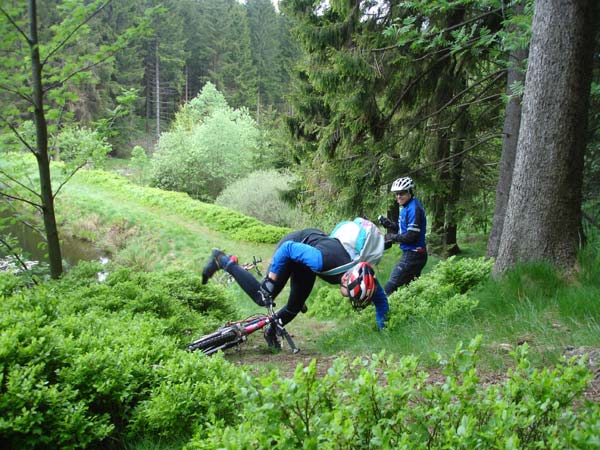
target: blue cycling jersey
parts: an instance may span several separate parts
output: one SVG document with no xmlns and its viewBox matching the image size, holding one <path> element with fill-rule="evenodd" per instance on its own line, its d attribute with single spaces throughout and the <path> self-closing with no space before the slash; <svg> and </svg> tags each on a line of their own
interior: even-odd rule
<svg viewBox="0 0 600 450">
<path fill-rule="evenodd" d="M 417 232 L 419 236 L 416 242 L 410 243 L 401 243 L 399 247 L 403 250 L 416 251 L 422 252 L 426 250 L 426 243 L 425 239 L 426 231 L 426 218 L 425 211 L 419 200 L 413 197 L 407 204 L 402 207 L 398 221 L 400 233 L 403 234 L 409 231 Z"/>
<path fill-rule="evenodd" d="M 291 262 L 298 263 L 308 268 L 318 276 L 328 282 L 337 284 L 341 283 L 342 274 L 324 276 L 319 273 L 347 263 L 350 259 L 346 252 L 336 239 L 321 234 L 311 229 L 311 233 L 301 232 L 296 237 L 301 237 L 312 245 L 292 240 L 281 242 L 273 256 L 269 270 L 279 276 L 284 270 L 285 265 Z M 387 313 L 389 309 L 387 296 L 377 280 L 377 288 L 371 300 L 375 307 L 376 322 L 379 328 L 384 328 Z"/>
</svg>

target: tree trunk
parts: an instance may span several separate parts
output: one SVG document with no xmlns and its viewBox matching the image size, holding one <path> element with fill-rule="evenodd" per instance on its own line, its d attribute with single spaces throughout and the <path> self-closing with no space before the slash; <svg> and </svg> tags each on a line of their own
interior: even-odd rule
<svg viewBox="0 0 600 450">
<path fill-rule="evenodd" d="M 487 257 L 497 257 L 504 223 L 514 168 L 521 116 L 521 96 L 514 96 L 512 89 L 513 83 L 518 82 L 525 83 L 525 72 L 520 66 L 527 57 L 528 49 L 520 49 L 509 52 L 509 64 L 507 76 L 507 87 L 506 91 L 509 98 L 505 111 L 505 118 L 503 130 L 503 139 L 502 152 L 499 169 L 499 178 L 497 183 L 495 199 L 495 207 L 492 226 L 489 237 L 487 249 Z M 515 5 L 515 15 L 522 15 L 524 11 L 524 2 Z"/>
<path fill-rule="evenodd" d="M 48 134 L 44 111 L 42 81 L 41 74 L 42 68 L 40 60 L 37 24 L 37 6 L 35 0 L 29 0 L 30 28 L 30 40 L 32 68 L 32 99 L 34 107 L 34 119 L 36 130 L 36 139 L 37 149 L 36 156 L 40 178 L 40 190 L 41 194 L 43 218 L 48 247 L 49 261 L 51 277 L 55 279 L 60 277 L 63 271 L 61 251 L 54 209 L 54 201 L 51 182 L 50 169 L 50 162 L 48 152 Z"/>
<path fill-rule="evenodd" d="M 521 261 L 547 261 L 558 267 L 572 268 L 576 263 L 581 215 L 583 160 L 585 146 L 586 124 L 592 68 L 596 0 L 536 0 L 533 19 L 528 69 L 526 78 L 522 117 L 513 177 L 498 255 L 493 273 L 498 275 Z"/>
<path fill-rule="evenodd" d="M 160 69 L 159 46 L 158 41 L 156 41 L 155 54 L 155 95 L 156 131 L 156 139 L 158 140 L 160 137 Z"/>
</svg>

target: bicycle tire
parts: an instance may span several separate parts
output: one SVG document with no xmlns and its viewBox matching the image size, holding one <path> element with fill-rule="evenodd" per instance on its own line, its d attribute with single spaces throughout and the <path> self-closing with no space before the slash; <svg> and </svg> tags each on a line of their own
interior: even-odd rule
<svg viewBox="0 0 600 450">
<path fill-rule="evenodd" d="M 193 351 L 200 350 L 205 354 L 209 355 L 219 350 L 224 350 L 238 344 L 243 341 L 243 336 L 233 328 L 228 330 L 217 333 L 213 333 L 203 337 L 193 342 L 187 346 L 187 351 Z"/>
</svg>

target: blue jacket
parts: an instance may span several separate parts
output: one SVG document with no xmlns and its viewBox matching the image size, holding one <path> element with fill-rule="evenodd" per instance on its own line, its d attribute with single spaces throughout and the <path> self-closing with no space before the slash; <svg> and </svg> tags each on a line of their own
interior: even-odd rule
<svg viewBox="0 0 600 450">
<path fill-rule="evenodd" d="M 415 237 L 408 243 L 404 237 L 400 240 L 400 248 L 404 251 L 409 250 L 422 252 L 426 250 L 426 243 L 425 239 L 426 231 L 426 218 L 425 211 L 421 203 L 418 199 L 413 197 L 407 204 L 402 207 L 398 221 L 400 235 L 411 236 Z"/>
<path fill-rule="evenodd" d="M 320 273 L 350 262 L 350 258 L 339 241 L 316 229 L 311 229 L 289 234 L 291 240 L 284 240 L 278 247 L 271 262 L 270 271 L 280 276 L 284 265 L 291 261 L 304 265 L 325 281 L 332 284 L 341 284 L 341 279 L 343 274 L 324 276 Z M 386 315 L 389 310 L 388 299 L 378 281 L 377 289 L 372 299 L 375 309 L 377 326 L 382 329 L 385 325 Z"/>
</svg>

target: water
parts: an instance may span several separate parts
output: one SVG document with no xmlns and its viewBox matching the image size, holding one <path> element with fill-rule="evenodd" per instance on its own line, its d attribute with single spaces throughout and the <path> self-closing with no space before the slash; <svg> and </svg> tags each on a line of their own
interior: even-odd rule
<svg viewBox="0 0 600 450">
<path fill-rule="evenodd" d="M 21 222 L 7 225 L 0 233 L 4 235 L 10 234 L 17 239 L 22 249 L 30 260 L 44 262 L 48 263 L 47 251 L 44 243 L 44 239 L 35 231 Z M 59 228 L 59 236 L 61 239 L 61 249 L 62 257 L 66 267 L 71 267 L 75 265 L 80 261 L 102 260 L 107 261 L 107 255 L 102 251 L 89 242 L 84 240 L 70 237 L 61 237 Z M 0 213 L 0 217 L 7 217 L 7 215 Z"/>
</svg>

